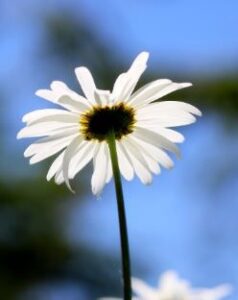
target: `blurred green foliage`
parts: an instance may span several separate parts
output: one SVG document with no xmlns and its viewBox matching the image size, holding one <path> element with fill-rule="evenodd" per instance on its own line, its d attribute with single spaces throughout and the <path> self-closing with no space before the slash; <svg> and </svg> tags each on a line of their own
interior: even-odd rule
<svg viewBox="0 0 238 300">
<path fill-rule="evenodd" d="M 73 68 L 78 65 L 83 64 L 92 70 L 94 75 L 97 80 L 98 84 L 106 88 L 113 85 L 114 79 L 120 69 L 119 57 L 118 57 L 112 52 L 110 47 L 107 47 L 107 43 L 98 35 L 96 31 L 83 22 L 82 18 L 78 17 L 77 20 L 69 14 L 65 13 L 62 15 L 58 14 L 54 16 L 51 15 L 45 19 L 46 39 L 47 50 L 46 48 L 47 55 L 58 56 L 62 64 L 71 64 Z"/>
<path fill-rule="evenodd" d="M 98 253 L 97 249 L 90 249 L 81 244 L 76 247 L 69 245 L 61 231 L 62 227 L 62 220 L 66 220 L 65 215 L 70 208 L 70 204 L 76 200 L 67 199 L 68 192 L 64 187 L 60 187 L 54 184 L 45 183 L 40 180 L 35 179 L 14 183 L 8 185 L 0 183 L 0 293 L 4 300 L 10 300 L 17 299 L 22 292 L 38 283 L 54 280 L 70 280 L 78 284 L 83 283 L 87 285 L 89 290 L 94 297 L 103 293 L 119 292 L 118 287 L 119 274 L 113 270 L 119 270 L 119 262 L 117 258 Z"/>
<path fill-rule="evenodd" d="M 238 109 L 238 73 L 236 76 L 235 74 L 232 76 L 223 77 L 218 79 L 214 78 L 206 81 L 207 82 L 202 82 L 193 88 L 193 97 L 195 100 L 203 105 L 204 109 L 217 110 L 221 114 L 225 114 L 229 117 L 237 117 Z"/>
<path fill-rule="evenodd" d="M 13 294 L 17 293 L 17 289 L 29 284 L 44 276 L 50 276 L 57 271 L 59 264 L 66 260 L 69 255 L 69 249 L 57 230 L 56 223 L 56 203 L 59 197 L 64 195 L 62 188 L 51 186 L 47 189 L 38 181 L 29 181 L 14 183 L 8 186 L 5 184 L 0 185 L 0 243 L 0 283 L 1 295 L 5 297 L 4 299 L 11 299 Z"/>
</svg>

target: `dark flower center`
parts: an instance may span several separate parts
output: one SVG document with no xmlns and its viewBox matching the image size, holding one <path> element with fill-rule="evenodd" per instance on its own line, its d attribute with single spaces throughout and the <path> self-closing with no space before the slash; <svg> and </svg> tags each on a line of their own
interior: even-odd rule
<svg viewBox="0 0 238 300">
<path fill-rule="evenodd" d="M 106 140 L 110 132 L 114 132 L 116 139 L 121 139 L 123 135 L 127 135 L 133 132 L 135 121 L 135 112 L 133 108 L 128 106 L 123 103 L 120 103 L 113 106 L 99 107 L 94 107 L 90 110 L 83 114 L 80 119 L 80 132 L 84 135 L 86 140 L 96 139 L 100 141 Z"/>
</svg>

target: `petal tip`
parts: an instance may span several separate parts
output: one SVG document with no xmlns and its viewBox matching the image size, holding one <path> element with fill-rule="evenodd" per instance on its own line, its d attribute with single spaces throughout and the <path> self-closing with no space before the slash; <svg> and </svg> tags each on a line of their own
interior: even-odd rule
<svg viewBox="0 0 238 300">
<path fill-rule="evenodd" d="M 23 123 L 27 123 L 28 119 L 26 116 L 27 115 L 24 115 L 21 120 Z"/>
<path fill-rule="evenodd" d="M 184 143 L 186 140 L 187 139 L 183 136 L 180 141 L 180 143 Z"/>
<path fill-rule="evenodd" d="M 30 154 L 29 147 L 24 151 L 23 155 L 26 159 L 27 158 L 33 155 L 31 152 Z"/>
<path fill-rule="evenodd" d="M 97 199 L 101 199 L 101 195 L 104 187 L 105 185 L 105 184 L 101 187 L 100 188 L 93 185 L 91 186 L 93 195 L 97 197 Z"/>
<path fill-rule="evenodd" d="M 23 138 L 24 137 L 22 133 L 22 129 L 23 130 L 22 128 L 17 134 L 16 138 L 19 139 Z"/>
<path fill-rule="evenodd" d="M 167 167 L 168 170 L 172 170 L 174 168 L 174 164 L 172 164 Z"/>
<path fill-rule="evenodd" d="M 189 82 L 185 82 L 184 84 L 183 82 L 183 87 L 185 88 L 193 86 L 193 84 Z"/>
<path fill-rule="evenodd" d="M 143 51 L 139 54 L 143 56 L 144 56 L 145 59 L 148 60 L 150 53 L 147 51 Z"/>
<path fill-rule="evenodd" d="M 201 111 L 202 110 L 197 109 L 197 116 L 201 117 L 203 114 Z"/>
<path fill-rule="evenodd" d="M 145 51 L 142 51 L 142 52 L 138 54 L 135 60 L 137 62 L 141 63 L 146 64 L 149 58 L 149 52 Z"/>
<path fill-rule="evenodd" d="M 39 97 L 42 97 L 42 93 L 43 95 L 45 91 L 45 89 L 39 89 L 35 91 L 35 95 Z"/>
<path fill-rule="evenodd" d="M 80 67 L 76 67 L 74 70 L 76 75 L 82 72 L 86 72 L 84 71 L 89 72 L 88 68 L 84 66 L 78 66 Z"/>
<path fill-rule="evenodd" d="M 35 164 L 34 157 L 34 155 L 29 161 L 30 166 L 31 165 Z"/>
<path fill-rule="evenodd" d="M 51 82 L 50 86 L 51 90 L 52 90 L 56 89 L 58 85 L 58 81 L 55 80 Z"/>
<path fill-rule="evenodd" d="M 65 181 L 67 187 L 70 191 L 71 193 L 75 194 L 75 190 L 73 190 L 68 180 Z"/>
<path fill-rule="evenodd" d="M 40 90 L 36 90 L 35 93 L 36 96 L 40 96 L 39 95 Z"/>
</svg>

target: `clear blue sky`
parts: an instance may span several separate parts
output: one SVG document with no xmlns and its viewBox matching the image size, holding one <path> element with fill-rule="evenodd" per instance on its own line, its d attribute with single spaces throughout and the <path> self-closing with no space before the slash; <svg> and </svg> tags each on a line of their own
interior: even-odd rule
<svg viewBox="0 0 238 300">
<path fill-rule="evenodd" d="M 70 11 L 78 18 L 82 18 L 104 38 L 110 49 L 123 55 L 129 62 L 135 54 L 144 49 L 150 51 L 152 55 L 152 64 L 157 61 L 158 65 L 176 70 L 179 69 L 185 72 L 207 72 L 238 68 L 238 0 L 232 0 L 149 0 L 76 0 L 49 0 L 46 4 L 39 0 L 33 1 L 25 0 L 19 1 L 15 0 L 11 1 L 1 0 L 3 17 L 1 21 L 1 33 L 2 43 L 11 46 L 13 42 L 18 43 L 13 47 L 18 53 L 22 46 L 30 42 L 35 43 L 40 31 L 39 25 L 40 21 L 37 11 L 41 17 L 49 12 Z M 2 54 L 0 60 L 5 63 L 6 46 L 1 48 Z"/>
<path fill-rule="evenodd" d="M 86 0 L 76 1 L 69 2 L 79 2 L 76 7 L 75 14 L 77 14 L 77 9 L 85 15 L 85 20 L 103 35 L 110 38 L 114 48 L 119 52 L 123 53 L 125 57 L 132 55 L 142 49 L 146 49 L 152 53 L 153 59 L 174 69 L 181 68 L 185 71 L 200 71 L 205 72 L 233 68 L 235 64 L 238 68 L 238 0 L 168 0 L 151 0 L 147 1 L 139 0 L 120 1 L 100 0 L 90 1 Z"/>
</svg>

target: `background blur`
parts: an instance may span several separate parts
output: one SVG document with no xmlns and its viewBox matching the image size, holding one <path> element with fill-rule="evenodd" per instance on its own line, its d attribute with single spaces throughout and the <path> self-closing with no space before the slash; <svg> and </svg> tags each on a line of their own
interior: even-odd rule
<svg viewBox="0 0 238 300">
<path fill-rule="evenodd" d="M 51 160 L 32 166 L 23 157 L 24 150 L 31 140 L 16 141 L 16 134 L 23 125 L 21 119 L 22 115 L 32 110 L 47 107 L 48 103 L 34 96 L 35 89 L 48 88 L 51 80 L 64 80 L 75 90 L 79 90 L 74 73 L 74 67 L 84 65 L 90 68 L 100 88 L 110 88 L 119 72 L 126 70 L 136 55 L 145 49 L 150 52 L 149 66 L 140 84 L 160 77 L 193 82 L 194 87 L 169 95 L 166 99 L 183 100 L 197 105 L 205 114 L 196 124 L 179 129 L 187 138 L 181 149 L 184 157 L 177 162 L 173 171 L 163 171 L 161 176 L 155 177 L 152 185 L 146 188 L 136 179 L 132 182 L 123 182 L 125 194 L 131 249 L 133 275 L 155 285 L 158 277 L 164 270 L 173 269 L 197 287 L 211 287 L 226 282 L 234 285 L 234 293 L 229 299 L 238 299 L 238 133 L 237 128 L 238 102 L 238 0 L 172 0 L 168 1 L 162 0 L 64 0 L 58 1 L 0 0 L 0 92 L 1 110 L 0 127 L 1 135 L 0 162 L 0 298 L 6 300 L 92 300 L 105 295 L 120 296 L 120 257 L 118 224 L 113 184 L 107 186 L 99 200 L 92 196 L 90 188 L 91 165 L 80 174 L 73 183 L 78 195 L 73 195 L 63 186 L 59 187 L 46 181 L 45 177 Z"/>
</svg>

